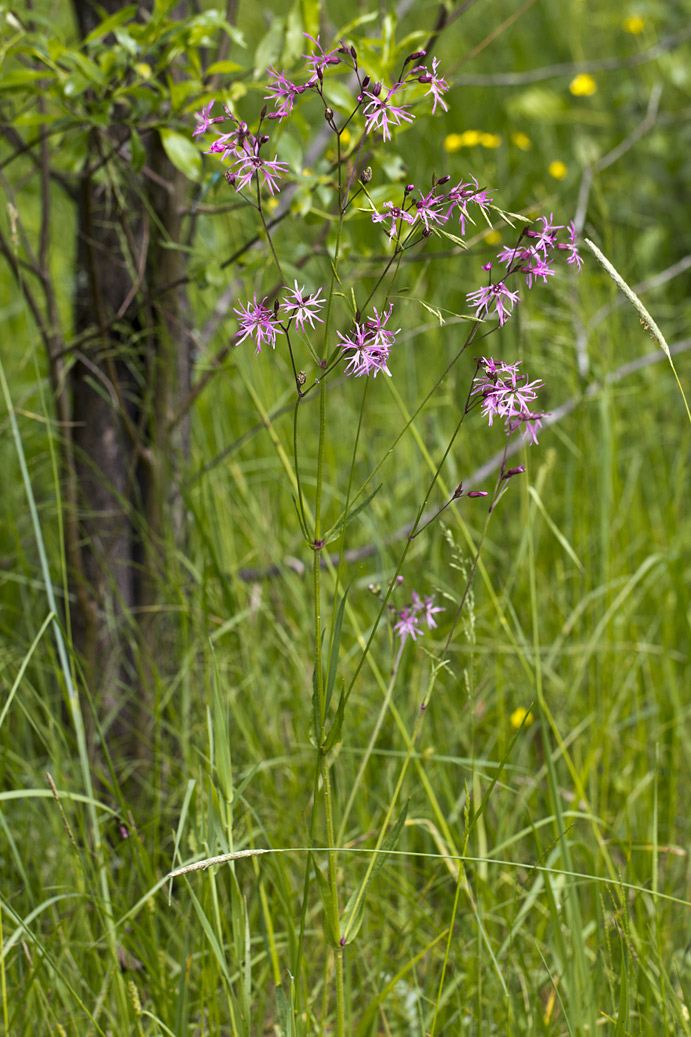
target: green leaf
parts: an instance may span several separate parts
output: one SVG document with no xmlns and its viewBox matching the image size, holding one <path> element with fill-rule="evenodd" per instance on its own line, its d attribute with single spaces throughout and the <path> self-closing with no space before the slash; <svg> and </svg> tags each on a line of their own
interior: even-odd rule
<svg viewBox="0 0 691 1037">
<path fill-rule="evenodd" d="M 338 938 L 333 926 L 333 917 L 334 903 L 331 888 L 329 883 L 316 862 L 313 857 L 313 863 L 317 882 L 317 886 L 324 915 L 324 928 L 327 938 L 334 946 L 338 944 Z"/>
<path fill-rule="evenodd" d="M 346 701 L 346 690 L 344 685 L 340 696 L 335 718 L 324 742 L 322 749 L 323 753 L 328 753 L 332 748 L 342 740 L 342 733 Z"/>
<path fill-rule="evenodd" d="M 136 130 L 132 128 L 130 137 L 131 157 L 131 165 L 133 173 L 139 173 L 145 164 L 146 158 L 146 152 L 140 136 Z"/>
<path fill-rule="evenodd" d="M 126 21 L 134 16 L 137 9 L 135 5 L 128 5 L 109 17 L 105 19 L 94 29 L 88 34 L 84 41 L 86 45 L 112 32 Z"/>
<path fill-rule="evenodd" d="M 202 157 L 197 147 L 188 137 L 167 128 L 161 128 L 160 133 L 163 147 L 171 163 L 190 180 L 199 181 L 202 175 Z"/>
<path fill-rule="evenodd" d="M 341 516 L 335 525 L 326 535 L 325 540 L 328 543 L 336 539 L 346 524 L 358 515 L 363 509 L 367 507 L 374 497 L 379 491 L 383 484 L 379 484 L 363 502 L 354 509 L 345 515 Z"/>
<path fill-rule="evenodd" d="M 325 708 L 328 711 L 335 682 L 337 670 L 342 624 L 346 601 L 349 589 L 349 586 L 343 594 L 336 617 L 330 651 L 325 701 Z"/>
<path fill-rule="evenodd" d="M 384 865 L 391 852 L 397 845 L 404 827 L 408 809 L 408 802 L 404 808 L 396 823 L 383 841 L 372 868 L 359 887 L 351 896 L 341 916 L 340 923 L 341 938 L 345 937 L 345 945 L 350 944 L 356 937 L 363 920 L 365 903 L 369 887 Z"/>
<path fill-rule="evenodd" d="M 305 32 L 314 38 L 316 38 L 319 32 L 320 22 L 320 12 L 321 4 L 320 0 L 300 0 L 302 20 Z M 310 45 L 310 41 L 306 41 L 307 46 L 306 51 Z"/>
<path fill-rule="evenodd" d="M 206 75 L 223 74 L 232 74 L 241 70 L 242 66 L 232 61 L 225 60 L 212 63 L 206 70 Z"/>
<path fill-rule="evenodd" d="M 278 62 L 282 51 L 285 26 L 285 17 L 274 17 L 269 30 L 257 46 L 255 53 L 254 79 L 262 78 L 269 66 L 274 65 Z"/>
</svg>

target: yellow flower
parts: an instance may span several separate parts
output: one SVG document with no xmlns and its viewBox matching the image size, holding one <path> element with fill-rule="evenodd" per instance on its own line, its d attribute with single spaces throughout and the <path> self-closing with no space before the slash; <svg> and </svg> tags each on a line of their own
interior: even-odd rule
<svg viewBox="0 0 691 1037">
<path fill-rule="evenodd" d="M 548 168 L 549 175 L 558 180 L 561 180 L 565 178 L 568 172 L 566 164 L 560 160 L 556 160 L 551 162 Z"/>
<path fill-rule="evenodd" d="M 444 150 L 448 153 L 454 153 L 460 150 L 463 146 L 463 142 L 462 135 L 458 133 L 451 133 L 445 137 L 443 144 Z"/>
<path fill-rule="evenodd" d="M 352 139 L 351 134 L 347 126 L 341 133 L 340 137 L 342 146 L 343 148 L 347 148 L 350 144 Z"/>
<path fill-rule="evenodd" d="M 587 74 L 578 74 L 571 82 L 569 86 L 570 93 L 575 96 L 590 96 L 597 91 L 597 85 L 593 77 Z"/>
<path fill-rule="evenodd" d="M 636 15 L 625 18 L 622 23 L 622 28 L 627 32 L 636 35 L 642 33 L 645 24 L 644 19 L 640 16 Z"/>
<path fill-rule="evenodd" d="M 499 147 L 502 141 L 501 135 L 485 132 L 480 135 L 480 143 L 483 147 L 493 149 Z"/>
<path fill-rule="evenodd" d="M 535 721 L 532 712 L 522 707 L 517 707 L 512 713 L 510 717 L 510 723 L 513 729 L 516 730 L 523 724 L 524 727 L 528 727 Z"/>
<path fill-rule="evenodd" d="M 461 136 L 462 146 L 473 147 L 479 145 L 481 134 L 476 130 L 466 130 Z"/>
<path fill-rule="evenodd" d="M 532 143 L 529 137 L 523 132 L 518 131 L 511 134 L 511 140 L 518 148 L 524 151 L 530 150 L 532 146 Z"/>
<path fill-rule="evenodd" d="M 502 241 L 502 236 L 499 230 L 495 229 L 487 231 L 484 235 L 484 240 L 488 245 L 493 246 L 498 244 Z"/>
</svg>

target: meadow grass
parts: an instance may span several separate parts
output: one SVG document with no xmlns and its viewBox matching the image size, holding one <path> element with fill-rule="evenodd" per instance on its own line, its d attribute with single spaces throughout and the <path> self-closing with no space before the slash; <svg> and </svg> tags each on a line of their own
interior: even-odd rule
<svg viewBox="0 0 691 1037">
<path fill-rule="evenodd" d="M 334 825 L 331 847 L 325 837 L 324 780 L 311 739 L 315 633 L 313 565 L 296 517 L 291 369 L 281 352 L 235 349 L 195 404 L 192 456 L 181 486 L 189 523 L 185 546 L 170 544 L 159 600 L 171 665 L 151 670 L 150 767 L 130 772 L 107 735 L 114 717 L 99 712 L 98 689 L 84 686 L 64 607 L 67 583 L 58 525 L 61 508 L 54 422 L 36 335 L 5 282 L 2 303 L 19 352 L 3 351 L 5 402 L 0 445 L 6 480 L 2 536 L 2 601 L 0 1014 L 6 1034 L 326 1034 L 338 1032 L 333 880 L 348 941 L 342 956 L 342 1009 L 348 1034 L 689 1034 L 689 949 L 689 424 L 670 363 L 590 255 L 582 273 L 527 299 L 490 347 L 546 382 L 547 408 L 558 417 L 515 461 L 528 466 L 492 514 L 472 587 L 441 668 L 438 663 L 483 534 L 486 505 L 463 498 L 410 543 L 399 604 L 414 589 L 445 606 L 438 628 L 401 652 L 386 617 L 362 662 L 380 605 L 370 585 L 389 587 L 413 521 L 463 406 L 475 364 L 463 357 L 418 414 L 419 403 L 457 352 L 468 327 L 454 318 L 491 247 L 478 226 L 469 260 L 436 241 L 405 265 L 398 281 L 397 315 L 405 329 L 391 361 L 396 377 L 374 379 L 362 410 L 362 379 L 329 383 L 321 491 L 325 526 L 338 519 L 351 489 L 382 487 L 321 556 L 320 589 L 325 674 L 336 651 L 332 708 L 357 671 L 327 778 Z M 594 170 L 585 227 L 632 285 L 674 266 L 689 215 L 668 201 L 686 160 L 671 128 L 687 87 L 673 53 L 630 77 L 624 69 L 598 81 L 599 93 L 580 101 L 559 84 L 511 88 L 467 85 L 454 112 L 394 141 L 391 169 L 404 156 L 413 180 L 433 153 L 438 174 L 451 162 L 500 188 L 500 204 L 517 212 L 532 206 L 570 218 L 578 203 L 583 167 L 606 155 L 644 118 L 650 91 L 661 81 L 673 98 L 622 163 Z M 652 45 L 672 29 L 652 5 L 642 42 L 622 36 L 620 7 L 607 3 L 593 13 L 602 37 L 593 42 L 581 3 L 573 1 L 568 27 L 554 10 L 533 8 L 472 67 L 487 75 Z M 491 464 L 504 436 L 473 413 L 441 471 L 429 507 L 442 507 L 460 481 L 491 489 Z M 196 248 L 208 279 L 194 297 L 200 329 L 211 318 L 221 287 L 212 262 L 245 239 L 247 220 L 202 216 Z M 688 386 L 688 301 L 675 278 L 638 293 L 667 336 L 682 386 Z M 289 228 L 275 236 L 290 281 L 308 251 L 313 284 L 328 276 L 329 258 L 318 242 L 318 215 L 307 213 L 302 236 Z M 301 485 L 309 508 L 315 500 L 320 400 L 316 394 L 300 405 Z M 372 285 L 385 241 L 363 221 L 355 244 L 343 249 L 342 274 Z M 473 127 L 502 136 L 501 146 L 442 152 L 440 140 Z M 490 29 L 473 8 L 459 24 L 478 45 Z M 200 375 L 235 326 L 230 322 L 197 358 Z M 169 871 L 218 854 L 229 860 L 170 880 Z M 86 729 L 110 749 L 110 766 L 89 759 Z M 439 42 L 445 71 L 462 39 L 450 31 Z M 264 252 L 247 261 L 246 285 L 256 285 Z M 257 17 L 241 7 L 250 41 L 258 42 Z M 509 144 L 518 129 L 533 141 L 530 151 Z M 547 172 L 558 158 L 569 167 L 563 182 Z M 372 854 L 386 828 L 392 842 Z M 341 567 L 326 551 L 346 551 Z"/>
</svg>

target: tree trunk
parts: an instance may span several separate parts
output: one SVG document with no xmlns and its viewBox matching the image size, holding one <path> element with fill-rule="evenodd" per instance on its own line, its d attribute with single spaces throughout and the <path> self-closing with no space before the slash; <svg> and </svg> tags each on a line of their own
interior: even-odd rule
<svg viewBox="0 0 691 1037">
<path fill-rule="evenodd" d="M 185 287 L 167 288 L 184 276 L 183 252 L 171 247 L 180 240 L 186 181 L 169 163 L 156 132 L 144 139 L 147 156 L 142 172 L 135 175 L 129 163 L 129 128 L 115 122 L 105 137 L 100 129 L 91 134 L 79 205 L 74 321 L 81 342 L 64 389 L 71 401 L 72 441 L 76 479 L 78 544 L 69 545 L 68 558 L 78 556 L 83 592 L 73 618 L 74 643 L 83 656 L 87 678 L 111 751 L 145 763 L 150 754 L 151 698 L 157 672 L 165 665 L 165 635 L 153 609 L 165 567 L 166 545 L 182 535 L 182 509 L 169 490 L 176 485 L 176 472 L 188 451 L 188 430 L 185 418 L 171 428 L 171 421 L 189 388 L 191 344 Z M 122 0 L 100 1 L 97 11 L 87 0 L 72 0 L 82 37 L 105 15 L 124 7 Z"/>
</svg>

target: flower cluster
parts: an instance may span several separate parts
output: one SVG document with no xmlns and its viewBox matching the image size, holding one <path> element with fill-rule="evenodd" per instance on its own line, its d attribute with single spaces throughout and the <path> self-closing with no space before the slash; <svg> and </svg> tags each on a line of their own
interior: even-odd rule
<svg viewBox="0 0 691 1037">
<path fill-rule="evenodd" d="M 270 138 L 260 132 L 264 118 L 280 121 L 292 115 L 296 99 L 311 88 L 318 93 L 324 105 L 329 124 L 336 130 L 333 111 L 328 105 L 323 93 L 324 72 L 331 66 L 343 64 L 353 69 L 357 78 L 358 92 L 354 102 L 355 108 L 348 121 L 361 109 L 365 120 L 365 135 L 380 130 L 385 141 L 391 139 L 391 127 L 414 120 L 408 105 L 398 103 L 398 97 L 414 81 L 428 86 L 427 96 L 433 97 L 433 114 L 438 104 L 448 111 L 442 95 L 448 90 L 448 83 L 438 73 L 438 59 L 433 59 L 431 72 L 425 65 L 416 64 L 405 73 L 406 67 L 424 57 L 425 51 L 416 51 L 405 60 L 403 77 L 387 88 L 380 82 L 372 82 L 370 76 L 360 74 L 356 49 L 342 40 L 334 50 L 327 52 L 321 46 L 319 36 L 315 39 L 305 34 L 317 50 L 306 56 L 309 79 L 305 84 L 296 84 L 271 65 L 267 70 L 269 81 L 268 92 L 263 99 L 273 102 L 274 110 L 267 115 L 267 108 L 263 109 L 256 135 L 251 133 L 246 123 L 240 122 L 227 105 L 223 105 L 224 115 L 212 116 L 213 99 L 196 114 L 197 126 L 193 133 L 194 138 L 202 135 L 219 123 L 229 120 L 234 125 L 230 132 L 214 131 L 219 134 L 206 153 L 219 155 L 222 161 L 232 159 L 226 178 L 239 191 L 251 186 L 254 175 L 273 194 L 280 190 L 277 182 L 288 171 L 288 165 L 276 159 L 268 160 L 259 153 Z"/>
<path fill-rule="evenodd" d="M 403 204 L 397 207 L 392 201 L 385 202 L 382 207 L 382 212 L 374 211 L 371 218 L 374 223 L 390 220 L 389 238 L 400 237 L 404 224 L 412 226 L 420 223 L 423 227 L 423 236 L 429 236 L 432 232 L 431 225 L 444 226 L 455 213 L 461 226 L 461 233 L 465 234 L 467 221 L 474 222 L 468 210 L 469 205 L 475 205 L 487 218 L 489 211 L 491 191 L 481 188 L 476 178 L 471 176 L 469 181 L 461 180 L 457 185 L 444 192 L 437 192 L 437 188 L 444 186 L 452 178 L 445 176 L 436 181 L 432 189 L 425 193 L 421 189 L 417 192 L 414 184 L 405 185 Z"/>
<path fill-rule="evenodd" d="M 272 308 L 266 307 L 266 297 L 259 304 L 255 295 L 252 302 L 234 309 L 240 325 L 235 344 L 239 345 L 248 336 L 255 341 L 255 355 L 260 354 L 263 343 L 275 348 L 276 336 L 285 332 L 293 320 L 299 331 L 304 332 L 304 325 L 307 321 L 314 330 L 316 321 L 324 323 L 319 313 L 325 302 L 321 297 L 322 288 L 310 295 L 305 295 L 305 286 L 300 288 L 296 279 L 293 289 L 285 289 L 283 300 Z M 285 324 L 279 317 L 279 309 L 283 312 Z"/>
<path fill-rule="evenodd" d="M 372 374 L 374 378 L 380 370 L 391 377 L 387 364 L 390 350 L 395 342 L 395 336 L 400 330 L 392 331 L 385 328 L 393 309 L 393 303 L 385 310 L 380 313 L 374 307 L 374 316 L 369 318 L 363 323 L 355 322 L 353 330 L 347 335 L 337 333 L 340 340 L 338 344 L 343 351 L 346 358 L 345 373 L 357 376 Z"/>
<path fill-rule="evenodd" d="M 482 412 L 491 427 L 496 416 L 504 421 L 507 433 L 510 434 L 522 427 L 522 436 L 532 443 L 537 443 L 537 433 L 541 426 L 541 419 L 545 416 L 544 412 L 536 412 L 532 406 L 537 397 L 537 391 L 545 384 L 539 379 L 530 382 L 527 375 L 522 375 L 519 371 L 520 361 L 510 365 L 490 358 L 480 357 L 478 361 L 478 373 L 475 378 L 471 396 L 480 396 L 482 400 Z"/>
<path fill-rule="evenodd" d="M 446 610 L 434 605 L 434 595 L 423 598 L 413 590 L 411 603 L 403 609 L 396 612 L 397 620 L 394 624 L 394 632 L 403 644 L 408 636 L 415 640 L 423 633 L 422 622 L 426 622 L 428 630 L 438 627 L 433 615 Z"/>
</svg>

